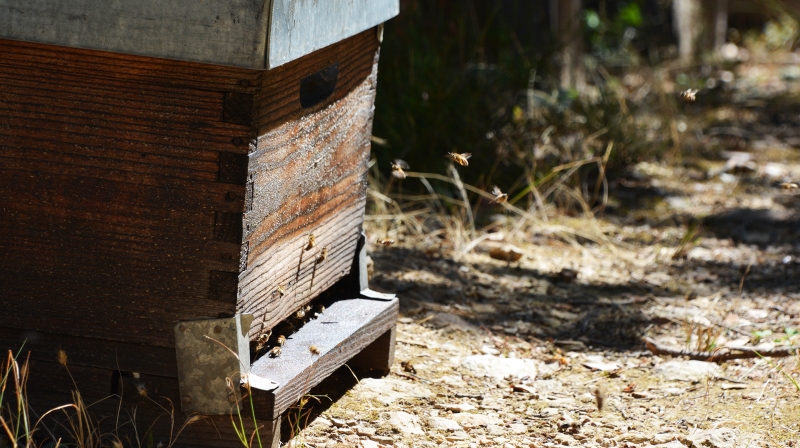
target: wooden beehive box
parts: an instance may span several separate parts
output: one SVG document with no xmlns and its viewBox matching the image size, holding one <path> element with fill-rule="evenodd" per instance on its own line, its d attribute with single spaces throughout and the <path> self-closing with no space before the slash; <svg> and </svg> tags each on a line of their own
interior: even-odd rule
<svg viewBox="0 0 800 448">
<path fill-rule="evenodd" d="M 31 402 L 45 408 L 63 403 L 74 387 L 55 357 L 60 348 L 68 355 L 68 367 L 87 403 L 121 394 L 124 402 L 139 406 L 139 418 L 158 417 L 160 411 L 144 397 L 167 396 L 175 407 L 176 423 L 154 425 L 156 437 L 165 437 L 167 426 L 179 427 L 181 406 L 176 358 L 176 325 L 211 318 L 253 315 L 247 340 L 267 331 L 354 271 L 364 206 L 381 23 L 397 13 L 397 0 L 355 2 L 277 0 L 263 3 L 232 0 L 214 2 L 124 2 L 117 10 L 98 0 L 84 0 L 59 8 L 54 1 L 0 0 L 0 348 L 31 350 Z M 383 302 L 382 308 L 358 301 L 373 328 L 351 332 L 361 343 L 346 353 L 332 346 L 319 359 L 329 359 L 329 370 L 355 355 L 357 347 L 385 347 L 388 353 L 374 355 L 380 362 L 391 362 L 392 329 L 397 300 Z M 178 446 L 234 446 L 239 444 L 226 416 L 214 424 L 193 424 L 183 432 Z M 257 399 L 270 408 L 261 413 L 277 429 L 279 415 L 305 389 L 264 395 Z M 93 408 L 100 414 L 119 415 L 119 400 L 99 401 Z M 308 248 L 310 234 L 317 244 Z"/>
</svg>

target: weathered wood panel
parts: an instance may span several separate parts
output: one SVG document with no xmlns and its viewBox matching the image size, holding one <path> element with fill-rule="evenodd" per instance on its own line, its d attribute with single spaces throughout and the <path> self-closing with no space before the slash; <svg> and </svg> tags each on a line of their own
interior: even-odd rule
<svg viewBox="0 0 800 448">
<path fill-rule="evenodd" d="M 355 88 L 363 83 L 366 78 L 373 76 L 379 47 L 376 29 L 370 29 L 351 38 L 339 42 L 299 60 L 265 72 L 258 91 L 255 95 L 256 108 L 255 112 L 258 125 L 258 135 L 261 136 L 279 126 L 313 112 L 327 108 L 330 104 L 343 98 Z M 325 100 L 312 107 L 304 108 L 300 103 L 301 80 L 335 64 L 337 65 L 337 77 L 334 90 Z"/>
<path fill-rule="evenodd" d="M 244 239 L 248 252 L 247 263 L 240 275 L 238 310 L 256 315 L 252 333 L 270 328 L 308 302 L 349 272 L 363 221 L 366 187 L 366 173 L 369 151 L 377 64 L 373 62 L 373 71 L 358 87 L 330 105 L 260 135 L 248 168 L 248 200 L 244 217 Z M 315 236 L 316 246 L 308 249 L 310 235 Z M 283 286 L 285 296 L 278 292 L 279 285 Z"/>
<path fill-rule="evenodd" d="M 176 321 L 235 312 L 236 285 L 227 285 L 218 273 L 238 274 L 241 243 L 232 239 L 230 225 L 244 209 L 247 146 L 253 134 L 252 126 L 225 120 L 226 97 L 232 92 L 253 96 L 261 75 L 254 71 L 0 40 L 0 210 L 4 210 L 0 228 L 0 311 L 3 327 L 88 338 L 89 345 L 99 346 L 99 339 L 172 348 L 172 328 Z M 97 364 L 111 362 L 105 356 L 85 361 Z M 220 224 L 219 215 L 233 217 Z"/>
</svg>

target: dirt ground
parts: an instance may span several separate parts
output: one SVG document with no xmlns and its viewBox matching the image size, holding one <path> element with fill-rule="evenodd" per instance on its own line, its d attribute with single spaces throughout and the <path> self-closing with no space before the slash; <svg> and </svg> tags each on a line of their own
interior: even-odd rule
<svg viewBox="0 0 800 448">
<path fill-rule="evenodd" d="M 792 184 L 800 179 L 800 115 L 791 107 L 779 118 L 765 106 L 767 99 L 743 96 L 744 105 L 718 113 L 746 116 L 734 126 L 707 133 L 700 142 L 729 145 L 737 149 L 711 161 L 699 158 L 668 164 L 641 163 L 611 181 L 611 199 L 604 218 L 560 218 L 541 229 L 533 228 L 513 243 L 525 256 L 516 264 L 493 259 L 487 252 L 508 243 L 499 238 L 514 227 L 515 221 L 499 222 L 488 230 L 495 233 L 464 256 L 455 252 L 445 236 L 414 238 L 392 231 L 386 235 L 397 240 L 391 248 L 375 244 L 375 236 L 385 232 L 385 223 L 374 221 L 369 249 L 374 263 L 373 288 L 398 294 L 401 301 L 395 364 L 385 378 L 353 380 L 344 395 L 324 383 L 315 391 L 323 405 L 292 441 L 313 447 L 352 446 L 374 447 L 495 446 L 510 447 L 573 446 L 604 447 L 792 447 L 800 444 L 800 357 L 744 358 L 715 363 L 650 352 L 644 338 L 675 351 L 735 353 L 725 347 L 754 347 L 763 352 L 800 344 L 800 191 Z M 556 224 L 601 230 L 612 242 L 570 244 L 549 229 Z M 743 66 L 742 80 L 754 75 L 773 99 L 795 88 L 792 80 L 780 76 L 782 65 L 766 80 L 763 68 L 751 73 Z"/>
</svg>

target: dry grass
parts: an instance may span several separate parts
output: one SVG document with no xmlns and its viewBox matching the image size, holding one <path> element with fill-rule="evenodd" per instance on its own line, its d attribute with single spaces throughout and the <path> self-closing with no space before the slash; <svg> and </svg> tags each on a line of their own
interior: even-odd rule
<svg viewBox="0 0 800 448">
<path fill-rule="evenodd" d="M 135 408 L 126 416 L 122 410 L 122 396 L 109 396 L 100 401 L 119 398 L 118 412 L 112 428 L 107 430 L 108 424 L 96 418 L 92 411 L 92 406 L 98 403 L 86 403 L 69 371 L 67 354 L 62 350 L 58 351 L 57 360 L 71 378 L 74 388 L 71 392 L 72 402 L 49 409 L 36 419 L 37 412 L 30 406 L 27 387 L 30 371 L 29 357 L 19 361 L 22 352 L 21 348 L 17 354 L 9 351 L 1 366 L 3 375 L 0 379 L 0 425 L 11 448 L 31 448 L 36 447 L 49 440 L 54 448 L 62 446 L 74 446 L 80 448 L 120 448 L 124 446 L 149 447 L 153 446 L 152 431 L 156 421 L 152 422 L 141 435 L 138 431 Z M 167 398 L 168 408 L 150 397 L 144 388 L 139 388 L 140 397 L 153 403 L 169 417 L 171 423 L 167 445 L 159 445 L 165 448 L 174 446 L 183 430 L 202 418 L 198 415 L 190 415 L 179 427 L 175 427 L 175 408 Z M 119 435 L 126 431 L 132 438 Z"/>
</svg>

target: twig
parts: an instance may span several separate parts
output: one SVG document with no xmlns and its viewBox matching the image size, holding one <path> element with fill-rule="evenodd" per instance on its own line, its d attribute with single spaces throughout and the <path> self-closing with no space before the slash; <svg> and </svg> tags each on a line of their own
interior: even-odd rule
<svg viewBox="0 0 800 448">
<path fill-rule="evenodd" d="M 724 347 L 711 352 L 696 351 L 676 349 L 659 344 L 650 338 L 643 338 L 647 348 L 654 354 L 659 355 L 667 355 L 677 357 L 688 357 L 689 359 L 720 363 L 728 360 L 737 359 L 746 359 L 760 357 L 785 357 L 795 355 L 798 351 L 798 347 L 793 347 L 779 348 L 768 350 L 759 350 L 754 347 L 732 346 L 734 347 Z"/>
<path fill-rule="evenodd" d="M 744 272 L 742 276 L 740 281 L 738 294 L 741 296 L 745 280 L 750 271 L 752 266 L 752 262 L 750 262 Z"/>
</svg>

